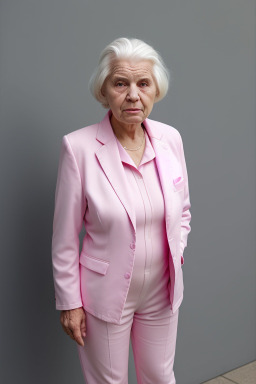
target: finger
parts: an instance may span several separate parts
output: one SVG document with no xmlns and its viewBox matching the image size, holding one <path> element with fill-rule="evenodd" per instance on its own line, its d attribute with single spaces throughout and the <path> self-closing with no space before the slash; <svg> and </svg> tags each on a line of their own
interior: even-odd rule
<svg viewBox="0 0 256 384">
<path fill-rule="evenodd" d="M 63 326 L 62 327 L 64 332 L 74 340 L 74 336 L 72 330 L 67 327 Z"/>
<path fill-rule="evenodd" d="M 86 335 L 86 319 L 85 315 L 82 319 L 80 327 L 81 333 L 84 338 Z"/>
<path fill-rule="evenodd" d="M 81 334 L 80 328 L 78 327 L 79 328 L 75 328 L 73 331 L 74 339 L 79 345 L 84 346 L 84 341 Z"/>
<path fill-rule="evenodd" d="M 67 334 L 72 340 L 75 340 L 75 338 L 73 333 L 70 329 L 69 331 L 68 329 Z"/>
</svg>

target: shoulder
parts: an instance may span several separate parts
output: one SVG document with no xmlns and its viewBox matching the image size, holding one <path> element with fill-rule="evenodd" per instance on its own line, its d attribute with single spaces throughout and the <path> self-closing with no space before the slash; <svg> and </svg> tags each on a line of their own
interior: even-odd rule
<svg viewBox="0 0 256 384">
<path fill-rule="evenodd" d="M 92 149 L 96 149 L 98 143 L 96 139 L 99 124 L 97 123 L 95 124 L 83 127 L 73 131 L 71 131 L 62 137 L 62 145 L 67 146 L 68 146 L 73 153 L 78 156 L 84 153 L 88 152 L 88 150 Z"/>
<path fill-rule="evenodd" d="M 65 135 L 65 136 L 69 142 L 72 146 L 76 146 L 82 143 L 84 144 L 89 141 L 95 140 L 98 128 L 98 124 L 94 124 L 92 125 L 86 126 L 70 132 Z"/>
<path fill-rule="evenodd" d="M 147 119 L 148 124 L 150 127 L 152 134 L 157 137 L 163 139 L 168 142 L 176 143 L 180 143 L 182 140 L 179 130 L 171 125 L 161 122 L 150 119 Z"/>
</svg>

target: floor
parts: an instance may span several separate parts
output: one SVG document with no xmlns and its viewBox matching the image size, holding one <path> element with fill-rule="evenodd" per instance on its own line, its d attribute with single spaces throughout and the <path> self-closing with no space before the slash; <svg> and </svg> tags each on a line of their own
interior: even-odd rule
<svg viewBox="0 0 256 384">
<path fill-rule="evenodd" d="M 256 384 L 256 361 L 254 361 L 250 363 L 238 368 L 231 371 L 223 374 L 209 381 L 202 383 L 203 384 L 233 384 Z"/>
</svg>

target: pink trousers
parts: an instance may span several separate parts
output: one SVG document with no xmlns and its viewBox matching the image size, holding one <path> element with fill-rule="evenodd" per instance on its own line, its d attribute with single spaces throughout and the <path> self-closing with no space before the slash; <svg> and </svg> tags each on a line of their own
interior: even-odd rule
<svg viewBox="0 0 256 384">
<path fill-rule="evenodd" d="M 84 347 L 78 346 L 80 361 L 86 384 L 128 384 L 129 343 L 131 338 L 137 380 L 137 384 L 176 384 L 173 368 L 175 353 L 179 309 L 173 315 L 170 308 L 169 291 L 169 272 L 166 262 L 166 267 L 159 279 L 159 273 L 146 270 L 142 280 L 141 275 L 134 273 L 126 301 L 122 320 L 120 325 L 106 322 L 86 312 L 87 333 Z M 81 281 L 83 281 L 83 266 L 81 272 Z"/>
</svg>

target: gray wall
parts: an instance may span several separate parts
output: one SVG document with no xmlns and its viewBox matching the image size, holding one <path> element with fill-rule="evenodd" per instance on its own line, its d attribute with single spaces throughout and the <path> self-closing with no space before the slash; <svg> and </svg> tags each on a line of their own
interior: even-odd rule
<svg viewBox="0 0 256 384">
<path fill-rule="evenodd" d="M 175 367 L 178 384 L 197 384 L 255 359 L 256 290 L 255 283 L 255 109 L 255 0 L 168 0 L 162 1 L 130 0 L 123 3 L 119 1 L 51 0 L 2 1 L 0 5 L 1 143 L 1 217 L 2 221 L 1 234 L 1 362 L 0 379 L 2 383 L 51 384 L 84 383 L 75 345 L 63 332 L 59 324 L 59 313 L 55 309 L 51 264 L 51 240 L 55 185 L 61 139 L 64 134 L 101 120 L 106 111 L 89 95 L 87 84 L 102 48 L 116 37 L 127 36 L 144 39 L 160 51 L 174 75 L 168 97 L 156 105 L 150 117 L 172 125 L 180 131 L 183 138 L 190 183 L 192 228 L 185 254 L 184 274 L 185 294 L 180 315 Z M 136 383 L 133 361 L 130 358 L 129 383 Z"/>
</svg>

